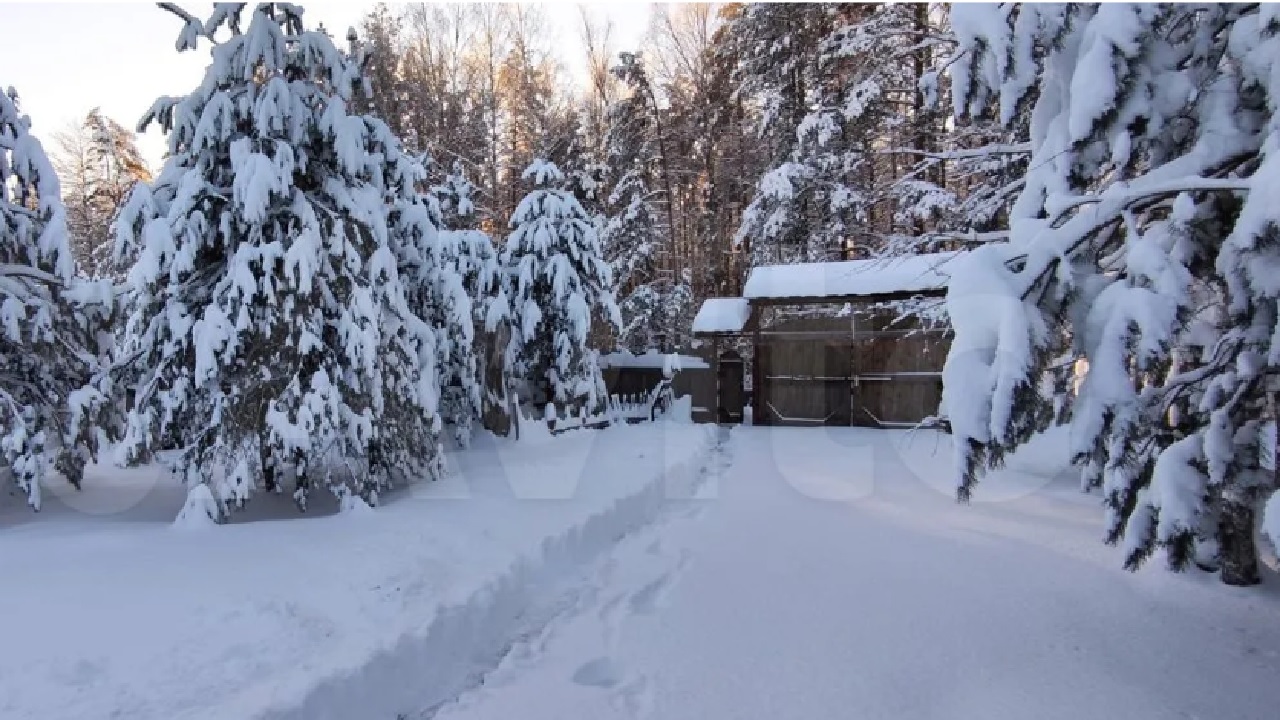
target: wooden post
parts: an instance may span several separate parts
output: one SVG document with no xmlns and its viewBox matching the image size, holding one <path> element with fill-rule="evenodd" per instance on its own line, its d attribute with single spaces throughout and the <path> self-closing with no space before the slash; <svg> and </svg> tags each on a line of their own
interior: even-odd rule
<svg viewBox="0 0 1280 720">
<path fill-rule="evenodd" d="M 752 325 L 752 338 L 753 360 L 752 375 L 753 381 L 752 395 L 753 425 L 768 425 L 768 420 L 765 410 L 764 393 L 765 395 L 764 356 L 766 352 L 761 341 L 761 318 L 759 317 L 760 309 L 752 304 L 748 322 Z"/>
<path fill-rule="evenodd" d="M 849 422 L 851 426 L 856 425 L 856 414 L 859 402 L 858 395 L 859 388 L 857 352 L 858 352 L 857 339 L 857 327 L 856 310 L 850 302 L 850 328 L 849 363 L 848 367 L 851 379 L 849 393 Z"/>
<path fill-rule="evenodd" d="M 711 381 L 713 390 L 712 399 L 713 407 L 708 408 L 713 418 L 713 423 L 720 423 L 722 405 L 721 401 L 720 382 L 720 337 L 716 336 L 712 338 L 712 347 L 710 367 L 711 369 Z"/>
</svg>

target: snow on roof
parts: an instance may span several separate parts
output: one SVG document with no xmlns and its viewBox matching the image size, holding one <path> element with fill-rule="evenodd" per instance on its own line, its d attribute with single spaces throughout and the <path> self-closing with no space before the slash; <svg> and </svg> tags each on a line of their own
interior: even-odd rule
<svg viewBox="0 0 1280 720">
<path fill-rule="evenodd" d="M 744 298 L 709 298 L 703 302 L 692 324 L 692 333 L 729 333 L 742 331 L 750 315 L 749 301 Z"/>
<path fill-rule="evenodd" d="M 756 299 L 867 296 L 903 292 L 921 292 L 946 288 L 949 276 L 942 267 L 960 253 L 946 252 L 891 258 L 765 266 L 752 268 L 742 293 L 746 299 Z"/>
<path fill-rule="evenodd" d="M 600 356 L 600 368 L 629 368 L 666 369 L 669 355 L 652 349 L 642 354 L 637 355 L 626 351 L 616 352 Z M 703 359 L 695 356 L 679 355 L 675 363 L 675 369 L 707 369 L 710 365 Z"/>
</svg>

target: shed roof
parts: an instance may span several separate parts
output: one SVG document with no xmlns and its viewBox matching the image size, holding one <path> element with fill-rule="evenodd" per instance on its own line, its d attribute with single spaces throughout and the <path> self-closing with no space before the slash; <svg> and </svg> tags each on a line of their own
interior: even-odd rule
<svg viewBox="0 0 1280 720">
<path fill-rule="evenodd" d="M 678 369 L 706 369 L 710 367 L 706 360 L 697 356 L 666 354 L 651 349 L 642 354 L 633 354 L 628 351 L 621 351 L 602 355 L 599 360 L 600 368 L 605 369 L 628 368 L 649 369 L 664 369 L 671 367 Z"/>
<path fill-rule="evenodd" d="M 865 297 L 923 294 L 940 294 L 945 290 L 949 277 L 945 266 L 960 253 L 956 251 L 890 258 L 764 266 L 753 267 L 744 286 L 743 297 L 749 300 L 867 298 Z"/>
<path fill-rule="evenodd" d="M 739 333 L 743 330 L 750 316 L 749 301 L 745 298 L 709 298 L 703 302 L 692 324 L 692 333 L 705 335 L 712 334 Z"/>
</svg>

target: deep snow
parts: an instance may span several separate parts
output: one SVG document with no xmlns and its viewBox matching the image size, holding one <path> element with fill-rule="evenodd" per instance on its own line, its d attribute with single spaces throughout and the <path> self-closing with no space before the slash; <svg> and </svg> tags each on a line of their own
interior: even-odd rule
<svg viewBox="0 0 1280 720">
<path fill-rule="evenodd" d="M 1274 718 L 1280 705 L 1280 604 L 1274 578 L 1262 589 L 1229 589 L 1206 575 L 1170 575 L 1155 563 L 1137 574 L 1124 572 L 1118 552 L 1101 544 L 1102 515 L 1095 498 L 1078 493 L 1073 473 L 1061 472 L 1061 439 L 1039 441 L 961 507 L 951 499 L 947 439 L 935 435 L 839 429 L 737 428 L 708 480 L 711 499 L 623 541 L 574 591 L 572 606 L 541 635 L 519 646 L 479 689 L 432 716 L 438 720 L 533 720 L 569 718 L 751 719 L 811 718 L 995 720 L 1103 718 Z"/>
<path fill-rule="evenodd" d="M 137 472 L 86 485 L 77 513 L 51 498 L 42 518 L 0 507 L 0 578 L 0 716 L 8 720 L 79 718 L 465 719 L 914 718 L 1009 720 L 1097 717 L 1271 719 L 1280 705 L 1280 599 L 1273 575 L 1262 588 L 1231 589 L 1202 574 L 1171 575 L 1154 563 L 1136 575 L 1121 570 L 1119 552 L 1100 543 L 1103 516 L 1096 497 L 1079 494 L 1074 473 L 1064 472 L 1065 438 L 1041 438 L 980 486 L 971 506 L 953 502 L 946 435 L 835 428 L 716 428 L 665 422 L 551 436 L 531 422 L 519 444 L 483 438 L 472 450 L 455 454 L 453 478 L 390 499 L 373 514 L 294 519 L 255 501 L 254 514 L 233 525 L 188 533 L 168 527 L 182 492 L 155 488 L 139 497 Z"/>
<path fill-rule="evenodd" d="M 444 481 L 413 486 L 367 515 L 298 516 L 286 498 L 257 497 L 235 524 L 192 531 L 171 527 L 185 493 L 159 468 L 128 471 L 93 467 L 82 494 L 55 487 L 40 517 L 28 512 L 19 497 L 0 496 L 0 716 L 12 720 L 297 718 L 389 718 L 454 697 L 505 653 L 511 637 L 539 619 L 525 612 L 535 597 L 609 547 L 624 533 L 657 517 L 668 499 L 671 479 L 684 476 L 709 447 L 711 429 L 672 421 L 550 436 L 540 423 L 525 423 L 519 443 L 480 436 L 470 450 L 450 455 L 454 473 Z"/>
</svg>

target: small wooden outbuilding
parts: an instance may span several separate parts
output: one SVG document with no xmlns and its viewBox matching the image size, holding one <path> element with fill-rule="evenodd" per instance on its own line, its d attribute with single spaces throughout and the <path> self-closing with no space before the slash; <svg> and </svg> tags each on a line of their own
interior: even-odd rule
<svg viewBox="0 0 1280 720">
<path fill-rule="evenodd" d="M 750 345 L 750 400 L 754 424 L 910 427 L 937 413 L 941 395 L 941 373 L 950 342 L 950 330 L 944 323 L 927 321 L 938 314 L 947 283 L 946 267 L 958 254 L 939 253 L 881 260 L 864 260 L 755 267 L 750 273 L 741 298 L 711 298 L 704 303 L 693 323 L 693 336 L 711 343 L 712 374 L 717 380 L 717 411 L 703 421 L 740 422 L 743 383 L 721 369 L 743 363 L 728 347 Z"/>
<path fill-rule="evenodd" d="M 671 383 L 674 398 L 692 395 L 695 408 L 699 402 L 699 393 L 712 386 L 709 380 L 711 366 L 703 359 L 695 356 L 665 354 L 652 350 L 639 355 L 624 351 L 601 355 L 599 362 L 606 387 L 611 396 L 648 396 L 668 375 L 668 369 L 672 370 Z M 703 399 L 704 404 L 711 401 Z"/>
<path fill-rule="evenodd" d="M 693 321 L 692 332 L 695 338 L 711 343 L 709 382 L 700 395 L 696 393 L 693 417 L 694 422 L 713 422 L 735 424 L 743 422 L 746 403 L 745 364 L 741 355 L 731 347 L 751 326 L 751 306 L 746 298 L 709 298 L 703 303 Z"/>
</svg>

